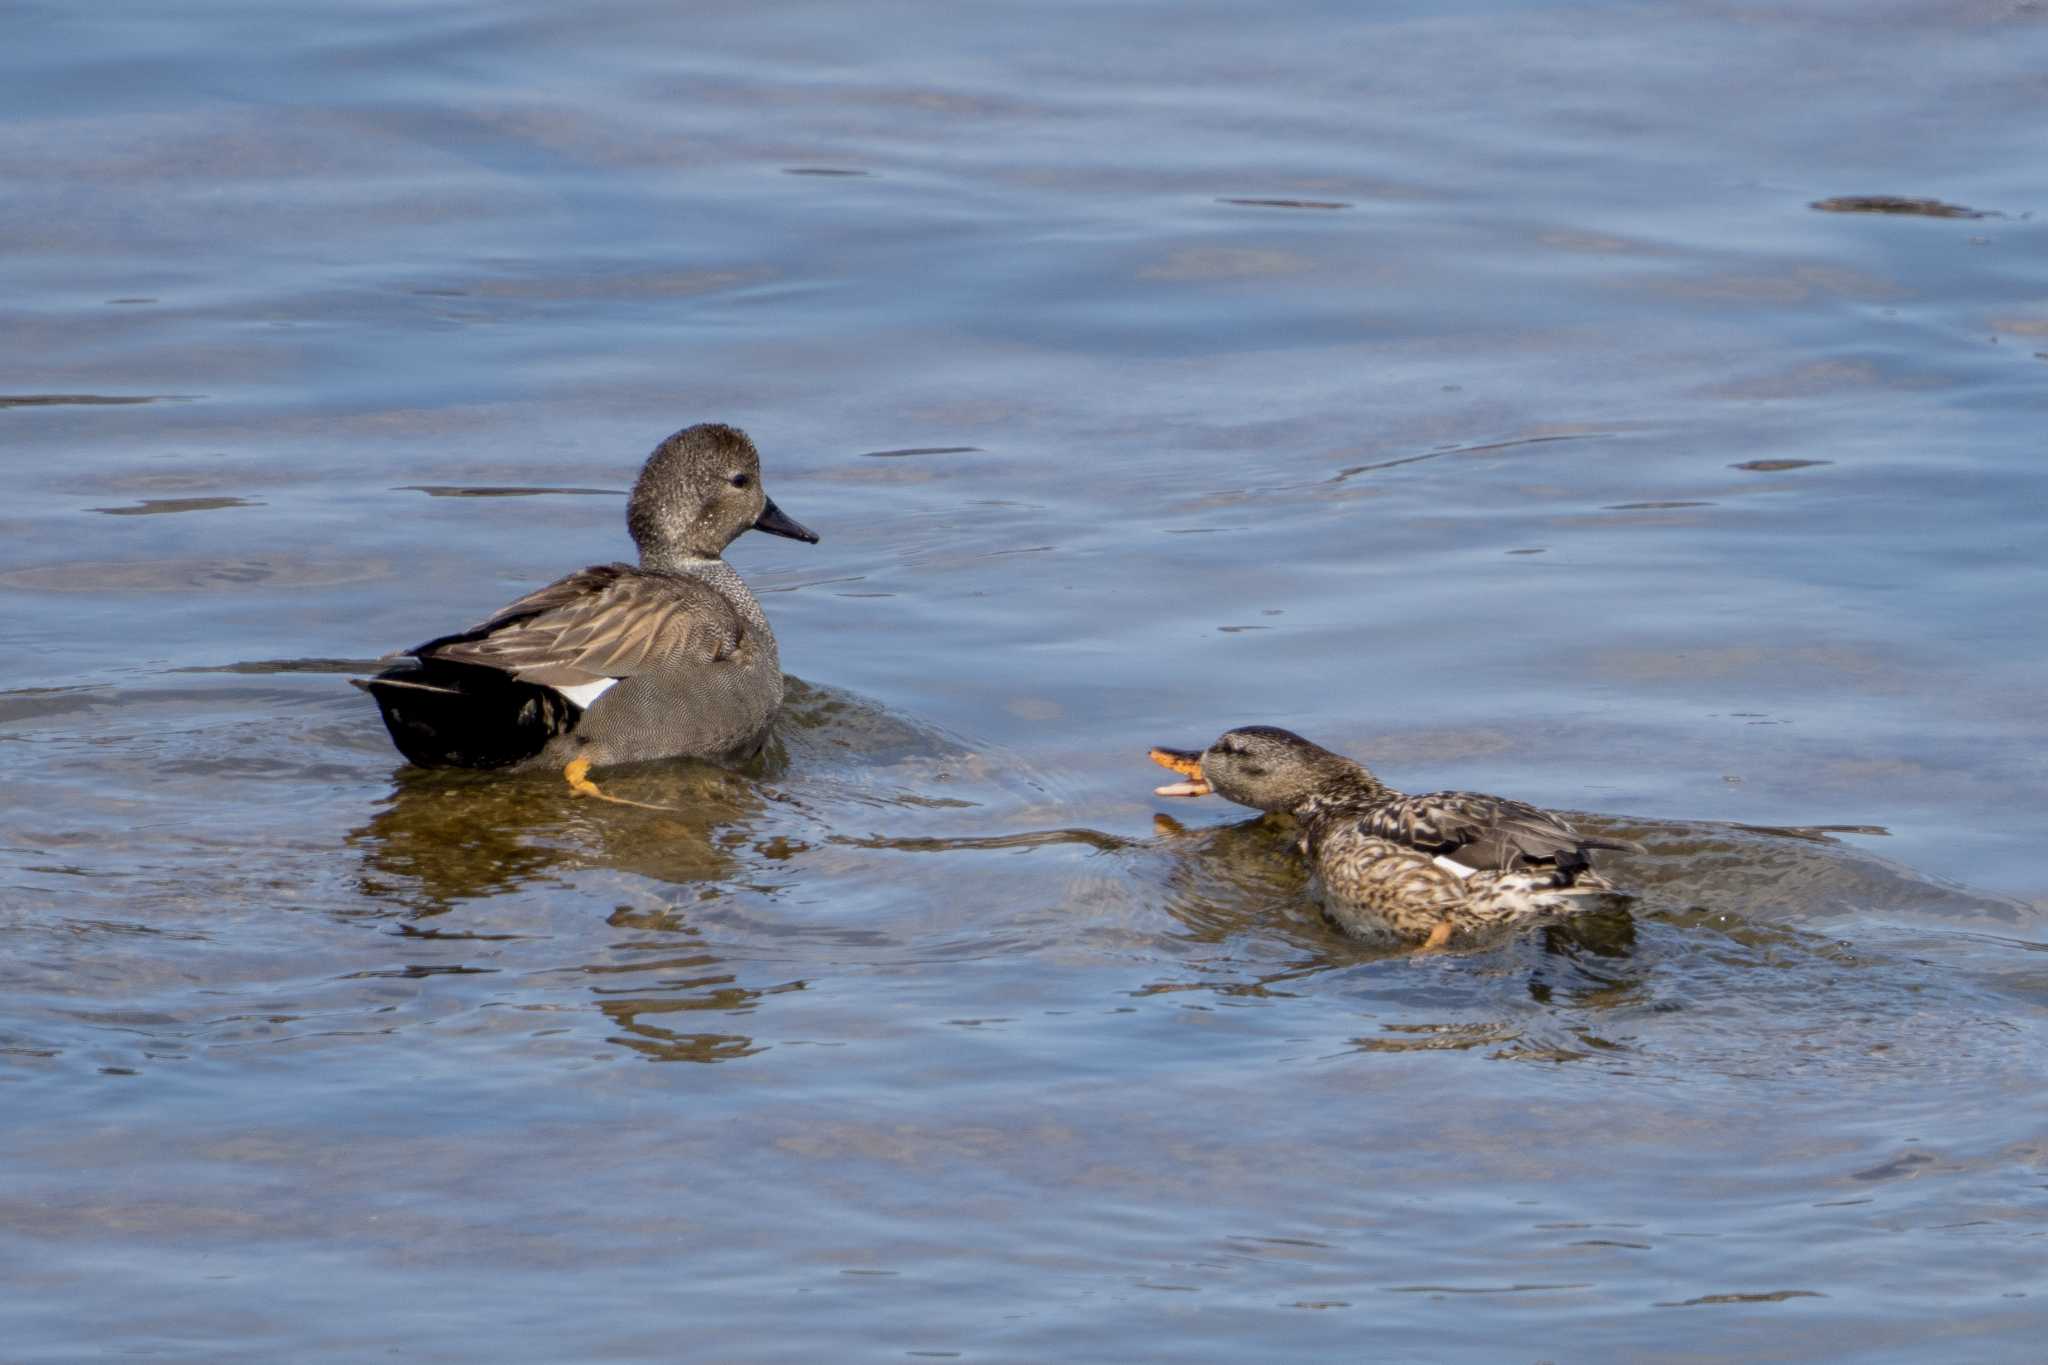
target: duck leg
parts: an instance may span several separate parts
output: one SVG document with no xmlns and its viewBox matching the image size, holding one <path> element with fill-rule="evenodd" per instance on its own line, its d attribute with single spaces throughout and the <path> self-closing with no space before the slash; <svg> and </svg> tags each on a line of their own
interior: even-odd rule
<svg viewBox="0 0 2048 1365">
<path fill-rule="evenodd" d="M 1448 920 L 1442 920 L 1434 926 L 1421 946 L 1416 950 L 1418 954 L 1439 951 L 1447 945 L 1454 932 L 1452 923 Z"/>
<path fill-rule="evenodd" d="M 588 757 L 579 757 L 567 763 L 562 774 L 574 794 L 598 799 L 617 804 L 667 813 L 674 813 L 670 808 L 613 796 L 601 790 L 588 774 L 593 765 Z"/>
</svg>

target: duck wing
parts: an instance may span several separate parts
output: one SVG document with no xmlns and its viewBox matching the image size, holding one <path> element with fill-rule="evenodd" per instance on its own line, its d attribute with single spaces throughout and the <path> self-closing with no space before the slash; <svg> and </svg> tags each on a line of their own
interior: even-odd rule
<svg viewBox="0 0 2048 1365">
<path fill-rule="evenodd" d="M 1573 872 L 1589 867 L 1589 849 L 1641 850 L 1627 841 L 1582 835 L 1559 816 L 1523 802 L 1472 792 L 1440 792 L 1392 799 L 1374 806 L 1362 816 L 1361 826 L 1371 834 L 1480 870 L 1503 871 L 1535 865 L 1550 865 Z"/>
<path fill-rule="evenodd" d="M 471 630 L 429 641 L 408 652 L 417 657 L 492 669 L 522 681 L 562 689 L 635 676 L 681 658 L 724 659 L 737 649 L 746 627 L 731 603 L 708 585 L 684 576 L 647 572 L 623 563 L 584 568 L 514 601 Z"/>
</svg>

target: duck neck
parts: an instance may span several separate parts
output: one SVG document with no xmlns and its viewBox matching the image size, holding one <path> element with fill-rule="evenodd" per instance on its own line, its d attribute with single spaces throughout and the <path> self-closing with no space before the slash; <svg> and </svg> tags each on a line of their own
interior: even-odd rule
<svg viewBox="0 0 2048 1365">
<path fill-rule="evenodd" d="M 1327 773 L 1304 799 L 1295 805 L 1292 812 L 1304 826 L 1315 828 L 1349 816 L 1354 816 L 1375 805 L 1399 797 L 1399 793 L 1388 787 L 1361 765 L 1346 760 L 1344 767 Z"/>
<path fill-rule="evenodd" d="M 640 546 L 640 565 L 645 571 L 701 577 L 707 576 L 707 569 L 725 566 L 722 557 L 716 553 L 706 554 L 688 549 L 677 543 L 651 543 Z"/>
<path fill-rule="evenodd" d="M 707 584 L 732 603 L 751 630 L 773 651 L 773 636 L 761 607 L 737 571 L 719 555 L 693 554 L 678 548 L 645 547 L 641 555 L 641 567 L 648 572 L 663 573 L 692 578 Z"/>
</svg>

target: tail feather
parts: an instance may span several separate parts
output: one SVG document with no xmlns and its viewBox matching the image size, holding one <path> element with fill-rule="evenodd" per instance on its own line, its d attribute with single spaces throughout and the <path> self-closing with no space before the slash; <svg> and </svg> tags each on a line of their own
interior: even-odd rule
<svg viewBox="0 0 2048 1365">
<path fill-rule="evenodd" d="M 378 689 L 411 689 L 454 696 L 462 695 L 461 689 L 383 675 L 370 679 L 349 679 L 350 683 L 373 696 L 378 696 Z"/>
<path fill-rule="evenodd" d="M 1581 913 L 1625 901 L 1627 897 L 1604 879 L 1589 870 L 1574 871 L 1562 868 L 1542 868 L 1477 874 L 1466 883 L 1484 918 L 1504 920 L 1536 915 Z"/>
<path fill-rule="evenodd" d="M 407 659 L 375 677 L 350 680 L 375 699 L 394 744 L 408 760 L 423 767 L 506 768 L 539 755 L 551 739 L 574 729 L 583 709 L 551 688 L 521 681 L 495 669 L 431 659 Z"/>
</svg>

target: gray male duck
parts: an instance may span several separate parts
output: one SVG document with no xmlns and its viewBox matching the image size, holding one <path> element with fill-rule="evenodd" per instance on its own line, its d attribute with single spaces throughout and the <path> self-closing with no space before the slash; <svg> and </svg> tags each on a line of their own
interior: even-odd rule
<svg viewBox="0 0 2048 1365">
<path fill-rule="evenodd" d="M 627 527 L 639 551 L 639 566 L 617 563 L 583 568 L 512 602 L 473 628 L 418 644 L 373 678 L 351 680 L 377 701 L 392 739 L 406 758 L 421 766 L 560 771 L 579 794 L 605 796 L 587 776 L 591 768 L 676 757 L 731 759 L 757 751 L 784 696 L 777 643 L 759 603 L 721 553 L 749 528 L 816 544 L 818 536 L 781 512 L 762 490 L 759 453 L 744 432 L 722 424 L 699 424 L 670 435 L 651 453 L 636 480 L 627 509 Z"/>
<path fill-rule="evenodd" d="M 1429 950 L 1512 922 L 1586 910 L 1614 888 L 1591 867 L 1591 850 L 1642 850 L 1626 840 L 1582 835 L 1559 816 L 1519 801 L 1457 790 L 1409 797 L 1382 784 L 1365 766 L 1276 726 L 1247 726 L 1228 731 L 1202 752 L 1153 748 L 1150 757 L 1189 780 L 1156 788 L 1161 796 L 1194 797 L 1212 794 L 1271 813 L 1291 813 L 1301 825 L 1299 849 L 1310 858 L 1326 913 L 1346 933 L 1372 942 L 1418 944 Z"/>
</svg>

